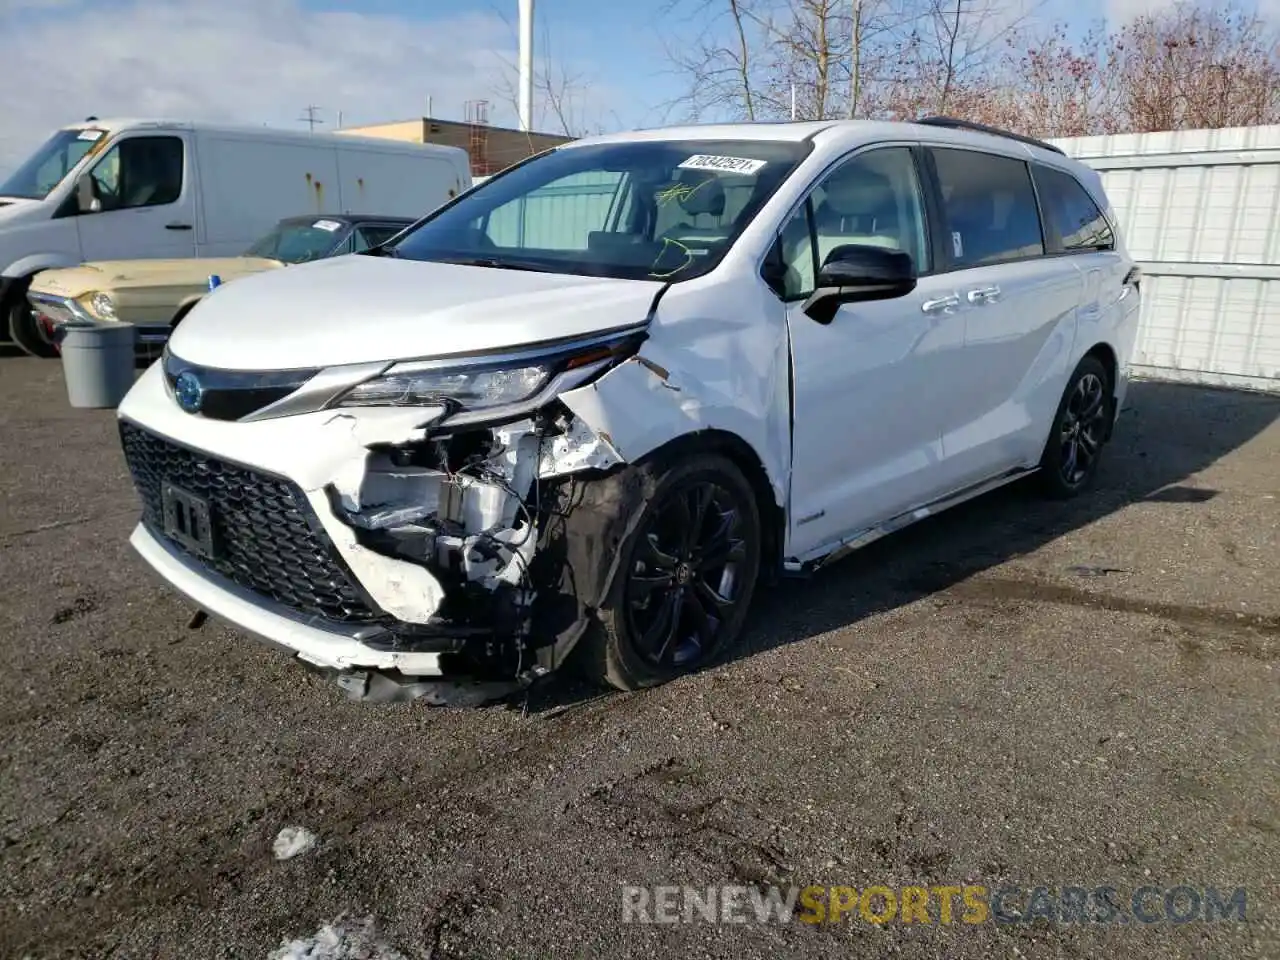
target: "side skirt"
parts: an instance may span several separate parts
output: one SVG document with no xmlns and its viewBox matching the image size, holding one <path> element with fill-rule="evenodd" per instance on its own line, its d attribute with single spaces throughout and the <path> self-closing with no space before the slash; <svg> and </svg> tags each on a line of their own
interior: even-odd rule
<svg viewBox="0 0 1280 960">
<path fill-rule="evenodd" d="M 863 530 L 843 539 L 832 546 L 825 546 L 804 557 L 785 559 L 783 565 L 784 576 L 793 577 L 809 576 L 871 543 L 922 520 L 1035 473 L 1039 466 L 1029 468 L 1019 468 L 971 486 L 896 516 L 882 523 Z"/>
</svg>

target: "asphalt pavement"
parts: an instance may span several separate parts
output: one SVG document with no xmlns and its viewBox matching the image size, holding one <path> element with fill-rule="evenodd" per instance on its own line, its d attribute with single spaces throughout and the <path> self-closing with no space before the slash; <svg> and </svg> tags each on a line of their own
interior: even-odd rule
<svg viewBox="0 0 1280 960">
<path fill-rule="evenodd" d="M 353 703 L 279 654 L 216 624 L 189 631 L 192 609 L 145 570 L 126 543 L 138 512 L 110 412 L 70 409 L 57 362 L 0 356 L 0 958 L 300 958 L 845 957 L 1277 958 L 1280 954 L 1280 398 L 1151 382 L 1135 384 L 1094 493 L 1070 504 L 1043 502 L 1023 486 L 999 492 L 882 541 L 806 582 L 787 582 L 760 598 L 742 654 L 707 672 L 641 694 L 605 694 L 560 677 L 516 702 L 469 710 Z M 686 892 L 655 890 L 660 885 L 738 896 L 816 887 L 848 908 L 839 922 L 807 923 L 800 905 L 780 920 L 713 923 L 681 912 Z M 1066 922 L 1061 891 L 1113 887 L 1123 908 L 1110 922 Z M 989 914 L 944 922 L 937 887 L 977 888 Z M 282 861 L 272 846 L 283 828 L 304 827 L 315 839 Z M 1203 919 L 1209 890 L 1245 897 L 1225 919 Z M 924 916 L 904 923 L 906 886 L 935 891 Z M 889 899 L 857 900 L 870 886 L 887 888 L 902 911 L 882 924 Z M 1057 906 L 1032 908 L 1038 886 Z"/>
</svg>

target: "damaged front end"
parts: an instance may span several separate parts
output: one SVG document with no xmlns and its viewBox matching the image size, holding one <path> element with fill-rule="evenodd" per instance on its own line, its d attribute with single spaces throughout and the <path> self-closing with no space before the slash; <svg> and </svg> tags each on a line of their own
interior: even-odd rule
<svg viewBox="0 0 1280 960">
<path fill-rule="evenodd" d="M 330 511 L 350 528 L 356 545 L 384 559 L 409 563 L 430 573 L 439 589 L 421 591 L 397 608 L 386 634 L 365 643 L 409 651 L 433 650 L 445 655 L 445 673 L 489 680 L 510 679 L 525 680 L 556 665 L 532 638 L 532 613 L 540 591 L 550 580 L 536 560 L 559 505 L 559 484 L 575 473 L 611 468 L 622 460 L 608 444 L 554 401 L 526 419 L 491 427 L 435 428 L 420 442 L 374 447 L 323 489 Z M 364 578 L 391 575 L 391 565 L 368 564 Z"/>
<path fill-rule="evenodd" d="M 594 429 L 558 399 L 633 361 L 646 332 L 643 325 L 511 355 L 351 368 L 330 368 L 289 383 L 237 406 L 215 387 L 204 394 L 205 415 L 196 422 L 171 408 L 181 404 L 182 377 L 202 374 L 171 355 L 163 363 L 171 413 L 152 417 L 146 433 L 129 406 L 121 409 L 126 456 L 145 504 L 144 525 L 185 563 L 203 562 L 202 577 L 229 580 L 239 596 L 304 620 L 308 631 L 339 631 L 345 646 L 306 645 L 227 609 L 215 614 L 292 650 L 305 665 L 334 679 L 354 698 L 378 700 L 426 699 L 440 703 L 480 702 L 519 688 L 560 665 L 576 637 L 582 606 L 563 573 L 563 519 L 572 509 L 574 483 L 587 474 L 599 475 L 624 461 L 606 434 Z M 172 487 L 204 503 L 212 530 L 207 551 L 169 529 L 171 506 L 164 498 Z M 168 436 L 211 417 L 236 421 L 207 427 L 210 440 L 159 461 Z M 333 558 L 303 589 L 273 581 L 286 566 L 314 567 L 323 552 Z M 201 598 L 147 544 L 136 544 L 157 569 L 199 603 Z M 285 505 L 276 510 L 233 492 L 238 486 Z M 354 601 L 312 601 L 312 593 L 327 591 Z M 283 529 L 291 522 L 308 529 L 295 538 Z M 254 433 L 254 456 L 240 453 Z"/>
</svg>

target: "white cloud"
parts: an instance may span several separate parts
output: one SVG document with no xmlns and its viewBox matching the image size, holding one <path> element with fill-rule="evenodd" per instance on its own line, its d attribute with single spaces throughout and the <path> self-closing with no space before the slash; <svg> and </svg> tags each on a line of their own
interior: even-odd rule
<svg viewBox="0 0 1280 960">
<path fill-rule="evenodd" d="M 295 0 L 129 0 L 84 6 L 69 0 L 0 0 L 0 88 L 5 94 L 0 115 L 0 172 L 13 166 L 56 127 L 88 117 L 137 116 L 219 120 L 298 128 L 305 106 L 321 106 L 322 130 L 333 128 L 340 110 L 346 126 L 417 117 L 427 113 L 429 97 L 436 116 L 461 119 L 467 99 L 491 99 L 490 123 L 514 123 L 512 109 L 502 99 L 504 63 L 515 58 L 511 28 L 495 15 L 462 15 L 424 21 L 379 14 L 304 11 Z M 609 92 L 597 86 L 588 92 L 600 110 Z"/>
</svg>

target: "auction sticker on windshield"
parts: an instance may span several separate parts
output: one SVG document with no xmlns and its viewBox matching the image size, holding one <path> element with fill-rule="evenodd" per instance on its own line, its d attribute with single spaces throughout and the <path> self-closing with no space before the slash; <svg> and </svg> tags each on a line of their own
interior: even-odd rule
<svg viewBox="0 0 1280 960">
<path fill-rule="evenodd" d="M 695 155 L 679 164 L 679 168 L 699 170 L 707 170 L 748 175 L 754 174 L 767 165 L 767 161 L 754 159 L 712 155 Z"/>
<path fill-rule="evenodd" d="M 339 229 L 343 224 L 330 220 L 321 219 L 313 223 L 312 228 L 333 232 Z"/>
<path fill-rule="evenodd" d="M 76 139 L 84 141 L 98 141 L 103 135 L 104 131 L 97 129 L 82 129 Z"/>
</svg>

